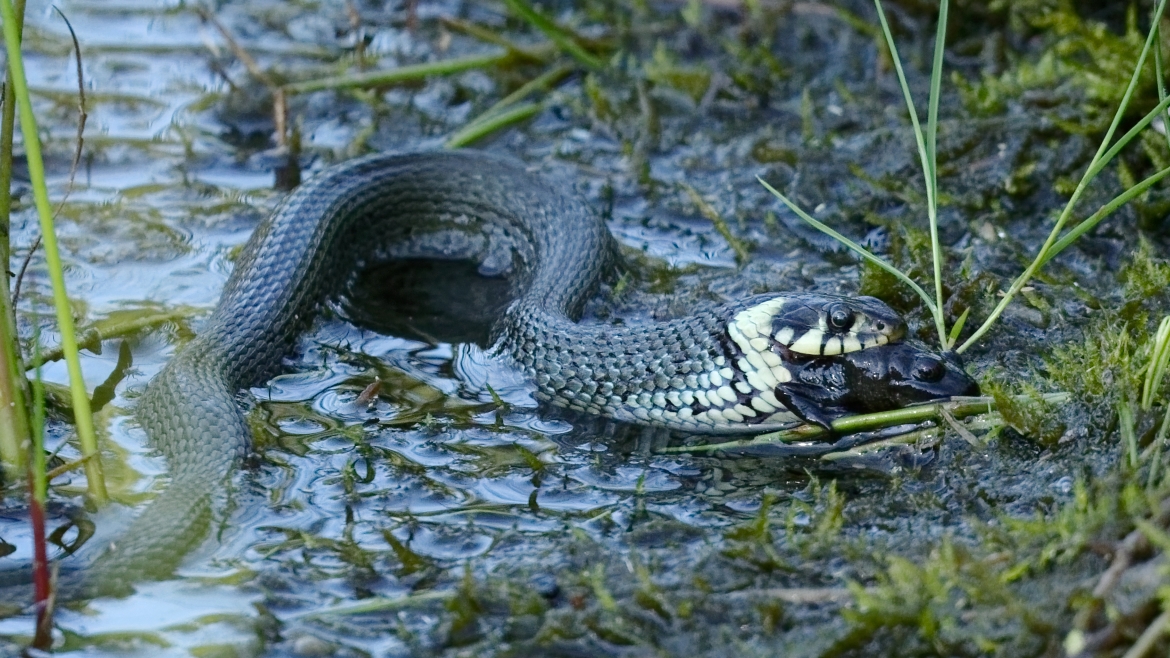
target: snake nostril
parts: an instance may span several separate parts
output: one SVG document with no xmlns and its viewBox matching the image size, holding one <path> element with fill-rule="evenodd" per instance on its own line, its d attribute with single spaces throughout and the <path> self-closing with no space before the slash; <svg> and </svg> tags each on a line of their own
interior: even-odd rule
<svg viewBox="0 0 1170 658">
<path fill-rule="evenodd" d="M 920 358 L 914 363 L 913 376 L 915 380 L 932 383 L 937 382 L 943 378 L 946 373 L 946 367 L 941 361 L 931 358 Z"/>
</svg>

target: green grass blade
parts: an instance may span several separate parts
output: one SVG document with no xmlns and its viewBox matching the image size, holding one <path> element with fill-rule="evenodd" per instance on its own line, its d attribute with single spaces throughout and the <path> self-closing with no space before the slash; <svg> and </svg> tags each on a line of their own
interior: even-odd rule
<svg viewBox="0 0 1170 658">
<path fill-rule="evenodd" d="M 450 136 L 445 144 L 446 148 L 459 148 L 465 146 L 502 127 L 524 119 L 538 111 L 544 105 L 534 103 L 525 111 L 518 111 L 519 103 L 534 93 L 547 91 L 575 70 L 575 66 L 562 64 L 552 68 L 528 82 L 490 107 L 481 114 L 470 121 Z M 510 117 L 502 123 L 500 122 L 504 116 Z"/>
<path fill-rule="evenodd" d="M 508 51 L 498 53 L 454 58 L 443 60 L 403 66 L 387 70 L 379 70 L 308 80 L 287 84 L 282 87 L 288 94 L 299 94 L 327 90 L 336 90 L 385 86 L 423 79 L 429 76 L 448 75 L 505 64 L 516 58 L 515 53 Z"/>
<path fill-rule="evenodd" d="M 969 307 L 963 311 L 963 312 L 952 327 L 948 337 L 948 347 L 954 345 L 957 341 L 968 318 L 971 309 Z"/>
<path fill-rule="evenodd" d="M 45 511 L 47 507 L 47 479 L 44 440 L 45 418 L 45 399 L 44 384 L 40 366 L 35 369 L 35 377 L 31 383 L 33 400 L 30 476 L 30 490 L 32 501 L 29 511 L 32 528 L 34 554 L 33 567 L 34 599 L 37 606 L 37 623 L 32 646 L 46 650 L 51 648 L 51 626 L 52 610 L 48 603 L 52 588 L 52 581 L 47 560 L 47 549 L 45 535 Z M 33 330 L 34 353 L 39 355 L 40 345 L 40 330 Z"/>
<path fill-rule="evenodd" d="M 1042 266 L 1070 245 L 1085 233 L 1093 228 L 1113 212 L 1137 196 L 1143 193 L 1156 183 L 1160 181 L 1170 174 L 1170 166 L 1152 175 L 1116 197 L 1088 218 L 1079 223 L 1067 233 L 1048 250 L 1040 264 Z"/>
<path fill-rule="evenodd" d="M 956 351 L 962 353 L 981 338 L 999 318 L 1008 305 L 1042 265 L 1051 258 L 1050 251 L 1056 243 L 1076 204 L 1088 185 L 1115 154 L 1122 148 L 1159 113 L 1167 108 L 1160 102 L 1155 111 L 1149 114 L 1111 148 L 1112 137 L 1124 114 L 1137 83 L 1157 31 L 1157 26 L 1165 10 L 1166 0 L 1159 0 L 1150 31 L 1121 102 L 1108 130 L 1086 172 L 1077 186 L 1036 257 L 1020 276 L 1015 279 L 1010 287 L 985 321 Z"/>
<path fill-rule="evenodd" d="M 936 183 L 931 153 L 928 149 L 915 107 L 910 89 L 880 0 L 874 0 L 880 23 L 899 81 L 910 117 L 923 171 L 927 198 L 928 219 L 932 235 L 932 244 L 937 248 L 934 255 L 938 274 L 936 278 L 936 294 L 938 302 L 932 302 L 928 305 L 931 309 L 941 343 L 945 346 L 947 338 L 944 319 L 942 315 L 941 288 L 941 256 L 938 252 Z M 941 58 L 938 63 L 941 68 Z"/>
<path fill-rule="evenodd" d="M 62 265 L 53 224 L 52 211 L 48 196 L 36 120 L 32 110 L 21 52 L 14 11 L 11 0 L 0 0 L 0 15 L 9 63 L 10 81 L 15 90 L 28 167 L 41 228 L 46 259 L 53 289 L 55 310 L 68 370 L 77 431 L 84 454 L 96 456 L 85 463 L 90 496 L 97 502 L 104 503 L 108 497 L 106 490 L 93 422 L 88 396 L 80 365 L 72 312 L 66 292 Z"/>
<path fill-rule="evenodd" d="M 538 92 L 547 92 L 567 76 L 578 69 L 574 64 L 560 64 L 551 68 L 540 75 L 524 84 L 486 110 L 474 121 L 484 119 L 515 105 L 528 97 Z"/>
<path fill-rule="evenodd" d="M 1160 102 L 1165 102 L 1167 98 L 1167 92 L 1165 81 L 1160 34 L 1160 29 L 1155 18 L 1154 29 L 1155 29 L 1154 40 L 1155 45 L 1154 53 L 1156 84 Z M 1168 147 L 1170 147 L 1170 114 L 1163 117 L 1163 127 L 1164 137 L 1166 138 Z"/>
<path fill-rule="evenodd" d="M 1152 409 L 1156 396 L 1162 385 L 1165 374 L 1170 363 L 1170 315 L 1161 321 L 1154 340 L 1149 363 L 1146 370 L 1146 375 L 1142 391 L 1141 407 L 1145 412 Z"/>
<path fill-rule="evenodd" d="M 0 458 L 3 462 L 5 476 L 8 482 L 19 479 L 25 471 L 25 452 L 22 446 L 28 440 L 30 424 L 24 392 L 25 381 L 17 347 L 17 335 L 8 301 L 8 290 L 0 290 Z"/>
<path fill-rule="evenodd" d="M 916 141 L 926 182 L 926 191 L 928 199 L 928 206 L 933 206 L 933 187 L 930 183 L 930 160 L 913 100 L 904 72 L 896 46 L 885 15 L 880 0 L 875 0 L 875 5 L 883 32 L 899 81 L 911 120 Z"/>
<path fill-rule="evenodd" d="M 937 306 L 940 310 L 944 307 L 942 273 L 942 253 L 938 230 L 937 206 L 938 198 L 937 155 L 937 136 L 938 108 L 940 99 L 942 66 L 945 53 L 946 30 L 949 4 L 948 0 L 942 0 L 940 4 L 931 77 L 926 138 L 930 166 L 928 178 L 928 184 L 932 186 L 932 192 L 929 198 L 936 205 L 929 209 L 929 224 L 932 248 L 933 271 Z M 945 331 L 945 320 L 941 314 L 936 320 L 940 334 L 940 341 L 944 341 L 944 347 L 949 349 L 954 344 Z"/>
<path fill-rule="evenodd" d="M 524 103 L 482 118 L 466 125 L 451 136 L 445 144 L 447 148 L 454 149 L 466 146 L 498 130 L 531 117 L 538 113 L 544 107 L 543 103 Z"/>
<path fill-rule="evenodd" d="M 916 283 L 906 275 L 896 268 L 830 227 L 810 216 L 785 196 L 757 175 L 757 180 L 770 192 L 807 223 L 821 231 L 857 253 L 862 257 L 893 275 L 913 289 L 921 298 L 933 315 L 938 313 L 929 294 Z"/>
<path fill-rule="evenodd" d="M 895 410 L 843 417 L 832 420 L 831 431 L 820 426 L 807 424 L 788 429 L 759 435 L 750 438 L 734 439 L 718 443 L 665 447 L 654 451 L 661 454 L 727 452 L 774 444 L 819 441 L 865 431 L 870 431 L 893 426 L 943 419 L 948 414 L 953 420 L 984 414 L 991 414 L 997 411 L 995 399 L 991 397 L 953 397 L 948 400 L 910 406 Z M 1051 393 L 1041 396 L 1042 401 L 1049 404 L 1062 404 L 1067 402 L 1071 396 L 1067 393 Z M 1025 405 L 1034 402 L 1029 396 L 1016 396 L 1015 400 Z"/>
<path fill-rule="evenodd" d="M 1164 178 L 1169 170 L 1165 169 L 1154 174 L 1116 197 L 1108 204 L 1073 228 L 1043 253 L 1043 258 L 1039 263 L 1040 268 L 1070 245 L 1083 234 L 1094 227 L 1118 208 L 1147 190 L 1153 185 Z M 1104 154 L 1099 162 L 1087 172 L 1086 176 L 1095 177 L 1115 156 L 1162 112 L 1170 107 L 1170 98 L 1166 98 L 1133 127 L 1108 151 Z"/>
<path fill-rule="evenodd" d="M 692 201 L 706 218 L 711 221 L 717 232 L 724 238 L 735 253 L 737 265 L 742 267 L 750 259 L 750 250 L 743 240 L 732 233 L 726 221 L 702 196 L 694 187 L 686 183 L 680 183 L 681 187 L 685 190 Z"/>
<path fill-rule="evenodd" d="M 15 118 L 15 98 L 11 85 L 5 85 L 3 91 L 2 110 L 0 110 L 0 153 L 5 154 L 0 160 L 0 261 L 6 269 L 11 257 L 10 230 L 10 218 L 12 202 L 11 189 L 13 170 L 13 145 Z M 18 40 L 22 37 L 25 9 L 25 0 L 15 0 L 14 5 Z"/>
<path fill-rule="evenodd" d="M 533 9 L 523 0 L 504 0 L 505 4 L 520 17 L 544 33 L 564 51 L 589 69 L 597 70 L 603 68 L 602 61 L 590 54 L 575 41 L 572 36 L 568 34 L 553 22 Z"/>
<path fill-rule="evenodd" d="M 1086 172 L 1085 176 L 1087 180 L 1091 180 L 1104 169 L 1121 150 L 1126 146 L 1143 130 L 1151 124 L 1154 118 L 1170 107 L 1170 97 L 1161 102 L 1150 111 L 1097 160 L 1090 167 Z"/>
<path fill-rule="evenodd" d="M 27 381 L 24 375 L 17 340 L 15 313 L 7 283 L 0 292 L 0 459 L 3 463 L 8 481 L 19 479 L 25 472 L 25 457 L 24 442 L 30 438 L 30 421 L 25 396 Z M 10 225 L 13 140 L 15 113 L 15 103 L 12 85 L 4 85 L 0 116 L 0 263 L 7 265 L 10 261 Z M 25 1 L 15 0 L 17 36 L 22 32 Z"/>
<path fill-rule="evenodd" d="M 1147 488 L 1151 489 L 1157 484 L 1158 480 L 1159 470 L 1164 469 L 1162 455 L 1167 438 L 1168 431 L 1170 431 L 1170 404 L 1166 404 L 1161 426 L 1158 431 L 1154 441 L 1155 451 L 1152 458 L 1149 461 L 1149 473 L 1147 481 Z"/>
<path fill-rule="evenodd" d="M 1117 111 L 1094 159 L 1094 165 L 1109 146 L 1113 135 L 1121 121 L 1129 102 L 1141 76 L 1145 61 L 1148 55 L 1155 37 L 1158 33 L 1157 26 L 1164 12 L 1166 0 L 1160 0 L 1156 9 L 1150 30 L 1132 75 Z"/>
<path fill-rule="evenodd" d="M 1135 421 L 1133 411 L 1127 401 L 1122 401 L 1118 407 L 1118 427 L 1127 459 L 1127 464 L 1130 469 L 1137 469 L 1139 459 L 1135 429 Z"/>
<path fill-rule="evenodd" d="M 949 0 L 942 0 L 940 5 L 931 75 L 928 114 L 928 121 L 926 135 L 927 148 L 932 176 L 936 185 L 935 191 L 937 195 L 937 127 L 939 99 L 941 90 L 941 76 L 945 50 L 945 42 Z"/>
</svg>

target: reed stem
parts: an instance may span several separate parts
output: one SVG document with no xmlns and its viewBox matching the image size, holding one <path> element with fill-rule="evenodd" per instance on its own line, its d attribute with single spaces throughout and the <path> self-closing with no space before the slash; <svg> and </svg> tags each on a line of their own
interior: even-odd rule
<svg viewBox="0 0 1170 658">
<path fill-rule="evenodd" d="M 15 10 L 11 0 L 0 0 L 0 14 L 9 62 L 10 84 L 14 89 L 33 192 L 41 228 L 47 266 L 52 284 L 55 310 L 69 377 L 76 427 L 83 454 L 98 455 L 98 449 L 89 400 L 80 364 L 73 317 L 65 286 L 63 269 L 53 223 L 52 208 L 49 201 L 36 120 L 32 109 L 22 57 Z M 96 456 L 85 463 L 90 498 L 100 504 L 108 500 L 100 457 Z"/>
</svg>

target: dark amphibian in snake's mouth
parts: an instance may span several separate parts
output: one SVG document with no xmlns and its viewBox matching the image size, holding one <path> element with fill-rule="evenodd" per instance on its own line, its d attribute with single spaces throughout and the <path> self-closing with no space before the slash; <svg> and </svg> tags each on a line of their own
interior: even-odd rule
<svg viewBox="0 0 1170 658">
<path fill-rule="evenodd" d="M 213 500 L 248 450 L 249 434 L 236 393 L 270 378 L 323 301 L 341 291 L 357 266 L 388 258 L 470 259 L 493 270 L 511 269 L 512 300 L 494 327 L 494 351 L 509 359 L 537 385 L 537 397 L 551 404 L 624 421 L 704 434 L 758 433 L 804 420 L 824 425 L 844 413 L 896 408 L 914 402 L 977 392 L 977 387 L 956 362 L 904 341 L 903 319 L 877 299 L 777 292 L 703 310 L 674 321 L 625 326 L 577 322 L 584 304 L 616 257 L 615 244 L 603 221 L 571 193 L 572 184 L 541 179 L 516 161 L 473 151 L 367 156 L 324 170 L 290 195 L 254 233 L 224 290 L 216 310 L 199 332 L 148 385 L 137 406 L 137 419 L 169 463 L 171 485 L 146 508 L 120 540 L 108 544 L 95 560 L 60 579 L 61 597 L 124 591 L 134 581 L 168 577 L 184 554 L 207 535 Z"/>
</svg>

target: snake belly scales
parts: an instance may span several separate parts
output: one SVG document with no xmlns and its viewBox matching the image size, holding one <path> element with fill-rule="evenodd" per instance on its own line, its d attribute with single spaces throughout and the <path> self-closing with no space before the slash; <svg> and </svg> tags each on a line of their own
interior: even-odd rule
<svg viewBox="0 0 1170 658">
<path fill-rule="evenodd" d="M 791 425 L 799 418 L 818 420 L 815 403 L 802 406 L 783 394 L 796 373 L 790 361 L 803 354 L 815 360 L 870 352 L 898 342 L 906 328 L 897 314 L 876 299 L 771 293 L 716 307 L 674 321 L 623 326 L 576 323 L 583 306 L 616 254 L 616 244 L 605 225 L 570 189 L 529 172 L 518 162 L 476 151 L 372 155 L 327 168 L 296 190 L 255 230 L 206 325 L 148 385 L 137 403 L 137 420 L 169 464 L 170 483 L 117 540 L 100 548 L 97 558 L 62 572 L 60 597 L 125 593 L 132 582 L 169 577 L 184 555 L 207 536 L 214 502 L 249 449 L 249 430 L 237 398 L 238 391 L 271 378 L 324 299 L 338 294 L 358 266 L 389 257 L 490 258 L 503 251 L 514 294 L 493 332 L 496 352 L 508 358 L 537 385 L 537 397 L 547 403 L 621 421 L 704 434 L 757 433 Z M 468 236 L 443 248 L 445 234 Z M 961 371 L 957 394 L 971 388 Z"/>
</svg>

